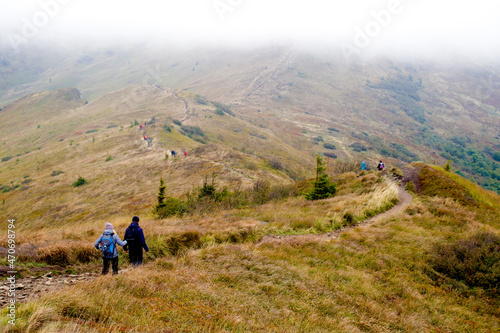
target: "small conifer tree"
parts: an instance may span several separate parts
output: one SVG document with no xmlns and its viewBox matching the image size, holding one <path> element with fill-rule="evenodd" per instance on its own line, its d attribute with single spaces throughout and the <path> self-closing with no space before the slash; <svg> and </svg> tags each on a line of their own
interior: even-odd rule
<svg viewBox="0 0 500 333">
<path fill-rule="evenodd" d="M 317 155 L 317 160 L 316 179 L 314 182 L 313 189 L 309 192 L 304 194 L 307 200 L 317 200 L 324 199 L 335 196 L 336 189 L 335 185 L 330 180 L 328 176 L 325 172 L 326 168 L 322 160 L 321 156 Z"/>
<path fill-rule="evenodd" d="M 443 168 L 444 168 L 444 170 L 449 172 L 451 170 L 450 161 L 449 159 L 446 164 L 445 164 Z"/>
<path fill-rule="evenodd" d="M 158 197 L 158 203 L 156 207 L 156 211 L 158 211 L 162 208 L 165 207 L 165 192 L 166 186 L 163 178 L 161 178 L 160 181 L 160 185 L 158 194 L 157 199 Z"/>
</svg>

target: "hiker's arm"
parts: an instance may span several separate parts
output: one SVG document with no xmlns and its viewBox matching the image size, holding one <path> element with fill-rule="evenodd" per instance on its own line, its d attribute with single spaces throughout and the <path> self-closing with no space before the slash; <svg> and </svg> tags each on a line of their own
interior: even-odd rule
<svg viewBox="0 0 500 333">
<path fill-rule="evenodd" d="M 117 234 L 114 235 L 115 241 L 118 245 L 123 247 L 124 246 L 128 243 L 127 242 L 126 240 L 122 241 Z"/>
<path fill-rule="evenodd" d="M 96 240 L 94 245 L 97 250 L 100 250 L 99 245 L 102 239 L 102 235 Z"/>
<path fill-rule="evenodd" d="M 149 252 L 149 249 L 146 243 L 144 235 L 142 230 L 140 230 L 139 235 L 142 246 L 146 252 Z"/>
</svg>

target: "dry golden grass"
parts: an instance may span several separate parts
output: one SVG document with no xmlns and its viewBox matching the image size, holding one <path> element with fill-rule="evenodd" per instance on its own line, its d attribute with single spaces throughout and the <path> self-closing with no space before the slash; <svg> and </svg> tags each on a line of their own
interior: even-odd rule
<svg viewBox="0 0 500 333">
<path fill-rule="evenodd" d="M 147 215 L 155 202 L 160 176 L 167 180 L 167 195 L 180 196 L 202 183 L 205 176 L 216 172 L 220 186 L 227 186 L 234 189 L 251 187 L 256 180 L 265 180 L 271 183 L 284 183 L 292 181 L 283 171 L 272 169 L 265 159 L 233 150 L 226 142 L 217 139 L 216 130 L 222 128 L 231 142 L 238 142 L 248 147 L 255 145 L 259 146 L 263 156 L 271 156 L 273 151 L 294 160 L 291 170 L 297 170 L 310 163 L 310 157 L 291 154 L 292 148 L 282 143 L 279 138 L 271 138 L 263 144 L 249 134 L 257 130 L 256 126 L 230 116 L 217 117 L 212 110 L 187 99 L 191 112 L 186 124 L 195 126 L 206 122 L 206 131 L 210 141 L 224 145 L 213 144 L 198 150 L 201 144 L 180 133 L 180 128 L 172 123 L 172 119 L 182 119 L 186 114 L 184 102 L 175 96 L 174 92 L 149 86 L 138 86 L 116 91 L 84 106 L 66 101 L 73 98 L 72 91 L 43 94 L 48 101 L 41 104 L 36 95 L 10 106 L 9 112 L 22 113 L 23 108 L 30 110 L 31 121 L 21 131 L 16 121 L 2 114 L 5 125 L 5 134 L 12 138 L 0 150 L 4 154 L 19 155 L 18 160 L 13 159 L 0 165 L 0 185 L 10 184 L 24 187 L 5 193 L 0 193 L 0 212 L 5 216 L 16 219 L 19 230 L 33 232 L 43 230 L 35 236 L 43 237 L 47 228 L 58 229 L 65 225 L 74 231 L 91 231 L 94 225 L 121 218 L 129 220 L 132 215 Z M 156 117 L 156 125 L 147 125 L 142 133 L 130 125 L 135 119 L 142 123 Z M 188 158 L 164 159 L 168 149 L 174 149 L 180 154 L 185 148 L 188 152 Z M 84 177 L 89 183 L 77 188 L 70 186 L 80 176 Z M 149 149 L 141 137 L 144 132 L 153 138 L 153 147 Z M 32 234 L 23 239 L 27 232 L 19 232 L 19 242 L 30 241 Z M 55 114 L 43 112 L 54 105 L 58 106 Z M 163 128 L 164 123 L 172 126 L 172 132 L 166 132 Z M 65 171 L 57 176 L 51 176 L 53 171 Z M 139 89 L 141 93 L 135 98 L 134 89 Z M 244 132 L 233 132 L 237 128 L 242 128 Z M 91 133 L 85 132 L 95 129 L 99 131 Z M 75 232 L 74 237 L 82 238 Z"/>
<path fill-rule="evenodd" d="M 459 291 L 448 286 L 436 284 L 427 273 L 433 244 L 463 238 L 485 228 L 498 234 L 496 223 L 491 224 L 500 207 L 485 212 L 469 206 L 464 206 L 450 198 L 417 196 L 407 210 L 396 216 L 382 219 L 372 225 L 353 229 L 331 241 L 286 242 L 255 245 L 251 242 L 242 244 L 243 238 L 233 244 L 218 244 L 214 237 L 202 233 L 233 232 L 250 228 L 256 235 L 268 232 L 312 233 L 319 232 L 314 223 L 305 225 L 307 216 L 314 220 L 327 218 L 354 208 L 355 216 L 365 216 L 367 211 L 380 210 L 391 205 L 398 190 L 393 184 L 382 179 L 364 187 L 363 177 L 350 174 L 340 178 L 339 197 L 309 203 L 298 197 L 243 210 L 215 212 L 214 216 L 148 221 L 145 229 L 154 255 L 144 267 L 128 271 L 116 277 L 107 276 L 56 291 L 18 309 L 19 323 L 11 332 L 23 332 L 28 329 L 43 332 L 70 329 L 80 332 L 155 332 L 160 331 L 183 332 L 245 332 L 249 331 L 278 332 L 492 332 L 500 330 L 499 301 L 479 290 Z M 176 256 L 158 252 L 161 247 L 184 245 L 192 242 Z M 264 216 L 270 220 L 268 225 L 258 221 Z"/>
<path fill-rule="evenodd" d="M 184 104 L 171 94 L 151 87 L 145 87 L 154 103 L 129 99 L 126 92 L 118 92 L 83 107 L 87 118 L 72 117 L 73 109 L 61 116 L 63 124 L 48 121 L 40 124 L 42 133 L 15 136 L 14 144 L 22 150 L 39 144 L 44 147 L 1 165 L 1 183 L 31 178 L 30 189 L 11 191 L 0 196 L 6 203 L 0 207 L 2 215 L 17 219 L 17 240 L 20 247 L 34 245 L 36 259 L 53 264 L 74 265 L 89 269 L 96 266 L 92 244 L 109 220 L 121 237 L 133 215 L 139 215 L 151 249 L 144 267 L 113 277 L 109 276 L 59 290 L 18 308 L 19 325 L 9 331 L 40 331 L 153 332 L 157 331 L 232 332 L 260 331 L 269 332 L 487 332 L 500 330 L 498 301 L 479 290 L 456 290 L 452 286 L 440 285 L 427 274 L 429 253 L 434 243 L 460 239 L 483 229 L 498 233 L 499 221 L 498 196 L 475 192 L 478 200 L 486 203 L 487 209 L 464 206 L 452 198 L 421 196 L 401 215 L 382 219 L 370 227 L 355 228 L 335 240 L 318 242 L 312 237 L 307 241 L 254 245 L 265 234 L 285 235 L 322 233 L 341 228 L 347 215 L 358 221 L 389 209 L 397 201 L 397 186 L 377 173 L 348 173 L 336 176 L 338 191 L 335 198 L 313 202 L 297 197 L 258 206 L 157 220 L 150 214 L 161 176 L 167 179 L 167 194 L 179 196 L 201 183 L 205 175 L 218 171 L 221 186 L 243 187 L 262 177 L 274 183 L 291 181 L 283 172 L 270 168 L 266 161 L 225 147 L 225 151 L 214 145 L 190 154 L 186 159 L 164 160 L 166 148 L 195 149 L 200 145 L 175 131 L 170 134 L 164 133 L 160 124 L 185 115 Z M 209 128 L 217 128 L 217 124 L 240 126 L 245 131 L 260 129 L 271 138 L 271 131 L 253 124 L 245 127 L 228 116 L 207 118 L 214 111 L 191 105 L 193 113 L 187 124 L 196 125 L 198 121 L 210 121 Z M 146 148 L 136 127 L 128 126 L 135 118 L 142 122 L 157 116 L 158 127 L 147 129 L 160 139 L 150 151 Z M 273 145 L 252 136 L 239 143 L 253 150 L 261 146 L 269 153 Z M 291 157 L 286 143 L 278 142 L 278 158 Z M 297 153 L 291 160 L 297 170 L 311 162 L 296 162 L 307 157 Z M 76 189 L 70 186 L 80 174 L 90 183 Z M 101 120 L 104 110 L 109 121 L 123 127 L 108 128 Z M 65 133 L 64 141 L 48 142 L 43 140 Z M 233 142 L 238 139 L 235 131 L 223 134 Z M 67 172 L 51 177 L 54 169 Z M 128 105 L 130 112 L 124 115 L 122 105 Z M 5 236 L 0 237 L 1 245 L 7 244 Z M 98 127 L 99 132 L 84 133 Z"/>
</svg>

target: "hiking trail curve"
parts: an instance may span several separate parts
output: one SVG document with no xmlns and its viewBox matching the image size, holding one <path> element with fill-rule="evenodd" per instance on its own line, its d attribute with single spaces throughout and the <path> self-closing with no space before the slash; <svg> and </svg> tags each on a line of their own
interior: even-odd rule
<svg viewBox="0 0 500 333">
<path fill-rule="evenodd" d="M 335 239 L 345 232 L 361 226 L 367 226 L 375 223 L 379 221 L 396 215 L 405 210 L 412 202 L 412 197 L 410 193 L 404 189 L 404 185 L 400 185 L 398 188 L 398 194 L 399 200 L 397 204 L 387 211 L 360 222 L 353 226 L 348 226 L 331 232 L 320 234 L 294 235 L 266 235 L 262 237 L 258 244 L 273 243 L 281 243 L 285 240 L 289 243 L 302 243 L 306 241 L 321 241 Z"/>
</svg>

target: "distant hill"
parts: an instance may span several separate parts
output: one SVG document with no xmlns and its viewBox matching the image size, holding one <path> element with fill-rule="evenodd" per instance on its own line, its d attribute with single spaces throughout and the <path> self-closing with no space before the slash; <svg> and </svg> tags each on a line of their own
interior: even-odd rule
<svg viewBox="0 0 500 333">
<path fill-rule="evenodd" d="M 444 165 L 449 159 L 454 170 L 488 189 L 500 192 L 499 152 L 500 148 L 500 66 L 494 63 L 405 61 L 382 58 L 367 60 L 346 60 L 339 54 L 301 50 L 291 47 L 271 47 L 256 49 L 221 49 L 217 48 L 191 49 L 152 47 L 145 45 L 137 45 L 128 48 L 114 47 L 78 52 L 62 50 L 51 53 L 45 48 L 34 46 L 14 56 L 5 52 L 2 56 L 2 81 L 0 97 L 7 104 L 29 93 L 75 87 L 81 91 L 83 100 L 98 103 L 91 108 L 99 111 L 104 120 L 109 109 L 105 95 L 145 85 L 150 89 L 188 91 L 194 108 L 219 108 L 213 102 L 228 106 L 226 116 L 236 122 L 242 121 L 255 127 L 247 132 L 255 138 L 276 136 L 284 141 L 292 156 L 304 154 L 309 157 L 297 157 L 296 162 L 304 161 L 303 165 L 310 165 L 313 153 L 328 154 L 335 159 L 356 161 L 367 160 L 372 167 L 380 158 L 397 165 L 418 160 Z M 270 153 L 259 153 L 260 145 L 272 140 L 259 139 L 259 144 L 247 146 L 230 141 L 237 136 L 231 134 L 223 144 L 260 157 Z M 298 169 L 283 156 L 280 163 L 295 179 L 304 173 L 303 166 Z M 227 132 L 226 124 L 199 121 L 198 125 Z M 138 89 L 127 98 L 132 100 L 145 97 Z M 115 103 L 114 109 L 119 114 L 124 104 Z M 151 103 L 147 102 L 142 108 L 151 110 Z"/>
</svg>

